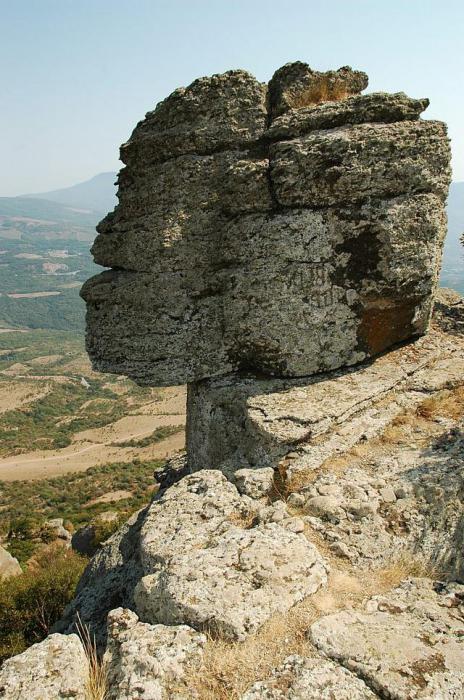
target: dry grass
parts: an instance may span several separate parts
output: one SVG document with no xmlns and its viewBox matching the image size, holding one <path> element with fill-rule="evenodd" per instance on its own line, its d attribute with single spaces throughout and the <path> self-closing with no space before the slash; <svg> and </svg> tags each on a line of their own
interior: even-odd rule
<svg viewBox="0 0 464 700">
<path fill-rule="evenodd" d="M 451 390 L 444 390 L 427 399 L 419 405 L 416 411 L 417 415 L 428 420 L 432 420 L 438 416 L 445 417 L 455 420 L 459 420 L 464 414 L 464 385 Z"/>
<path fill-rule="evenodd" d="M 403 444 L 409 444 L 410 438 L 409 431 L 404 429 L 405 425 L 401 426 L 391 424 L 383 432 L 380 437 L 380 442 L 386 444 L 400 445 Z"/>
<path fill-rule="evenodd" d="M 99 658 L 97 651 L 94 637 L 91 634 L 88 626 L 82 623 L 80 617 L 78 617 L 77 625 L 77 631 L 83 645 L 88 663 L 88 676 L 85 688 L 85 696 L 86 700 L 105 700 L 107 696 L 108 685 L 107 680 L 107 670 L 103 660 Z"/>
<path fill-rule="evenodd" d="M 322 76 L 309 87 L 301 92 L 294 94 L 287 98 L 292 108 L 298 109 L 309 106 L 317 105 L 325 102 L 334 101 L 342 101 L 350 96 L 343 81 L 329 81 L 326 77 Z"/>
<path fill-rule="evenodd" d="M 390 590 L 398 585 L 406 579 L 413 577 L 425 577 L 435 579 L 438 577 L 438 572 L 434 566 L 422 557 L 404 549 L 389 562 L 384 566 L 374 571 L 373 584 L 378 593 Z"/>
<path fill-rule="evenodd" d="M 254 682 L 267 678 L 275 667 L 280 665 L 291 653 L 306 656 L 314 655 L 315 651 L 307 635 L 309 628 L 320 617 L 346 609 L 361 608 L 366 600 L 374 595 L 387 593 L 407 578 L 425 576 L 434 577 L 434 571 L 428 563 L 410 552 L 404 551 L 388 563 L 369 572 L 361 572 L 348 563 L 342 562 L 343 568 L 336 568 L 336 557 L 330 556 L 332 568 L 328 586 L 295 606 L 285 614 L 275 616 L 242 643 L 236 643 L 212 637 L 208 639 L 201 667 L 190 671 L 189 685 L 198 695 L 198 700 L 238 700 Z"/>
<path fill-rule="evenodd" d="M 296 471 L 284 482 L 283 486 L 284 500 L 292 493 L 297 493 L 315 481 L 320 474 L 320 469 L 315 470 L 306 470 Z"/>
<path fill-rule="evenodd" d="M 251 529 L 256 523 L 257 513 L 253 510 L 247 511 L 234 511 L 228 515 L 227 520 L 234 525 L 243 529 Z"/>
<path fill-rule="evenodd" d="M 202 666 L 190 678 L 191 689 L 196 691 L 200 700 L 237 700 L 255 680 L 266 678 L 274 667 L 280 663 L 291 653 L 309 655 L 313 652 L 311 645 L 306 635 L 308 629 L 318 616 L 318 612 L 311 599 L 307 599 L 286 614 L 276 616 L 267 622 L 256 634 L 249 637 L 242 643 L 236 643 L 210 638 L 207 643 Z"/>
</svg>

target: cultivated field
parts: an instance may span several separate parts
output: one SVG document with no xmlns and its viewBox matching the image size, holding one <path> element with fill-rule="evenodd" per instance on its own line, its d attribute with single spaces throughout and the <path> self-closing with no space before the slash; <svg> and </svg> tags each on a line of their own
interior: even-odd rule
<svg viewBox="0 0 464 700">
<path fill-rule="evenodd" d="M 0 481 L 46 478 L 83 470 L 111 462 L 130 463 L 136 458 L 142 460 L 160 459 L 184 447 L 185 389 L 181 387 L 162 389 L 140 388 L 125 378 L 93 373 L 84 350 L 82 336 L 73 332 L 33 330 L 26 332 L 0 333 Z"/>
</svg>

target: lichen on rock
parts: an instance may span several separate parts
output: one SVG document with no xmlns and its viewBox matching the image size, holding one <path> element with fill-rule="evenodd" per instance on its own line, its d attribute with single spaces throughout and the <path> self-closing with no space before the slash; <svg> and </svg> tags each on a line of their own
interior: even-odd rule
<svg viewBox="0 0 464 700">
<path fill-rule="evenodd" d="M 428 328 L 446 224 L 444 208 L 450 177 L 449 146 L 444 123 L 419 120 L 429 101 L 382 93 L 359 95 L 367 85 L 367 75 L 347 67 L 322 74 L 299 62 L 279 68 L 267 87 L 242 70 L 201 79 L 174 92 L 139 123 L 121 153 L 125 166 L 119 174 L 118 207 L 101 222 L 93 250 L 96 262 L 112 269 L 86 282 L 82 292 L 87 304 L 87 347 L 96 369 L 126 374 L 142 384 L 165 385 L 197 381 L 243 370 L 281 377 L 300 377 L 355 364 L 378 354 L 401 341 L 422 335 Z"/>
</svg>

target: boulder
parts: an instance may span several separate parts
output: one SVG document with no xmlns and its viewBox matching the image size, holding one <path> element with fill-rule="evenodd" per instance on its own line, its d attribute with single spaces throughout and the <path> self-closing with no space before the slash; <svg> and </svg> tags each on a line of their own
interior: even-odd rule
<svg viewBox="0 0 464 700">
<path fill-rule="evenodd" d="M 96 263 L 112 268 L 86 282 L 81 292 L 87 303 L 87 348 L 96 369 L 128 375 L 141 384 L 169 385 L 195 382 L 243 370 L 279 377 L 300 377 L 351 365 L 373 357 L 397 343 L 424 334 L 428 328 L 446 225 L 444 206 L 450 178 L 450 153 L 445 124 L 418 119 L 429 101 L 382 93 L 358 95 L 367 86 L 367 75 L 347 67 L 321 74 L 298 62 L 279 68 L 267 87 L 242 70 L 205 78 L 174 92 L 139 123 L 121 153 L 126 167 L 119 173 L 119 206 L 100 223 L 93 251 Z"/>
<path fill-rule="evenodd" d="M 80 554 L 87 556 L 93 556 L 97 551 L 100 545 L 96 540 L 97 530 L 98 526 L 110 525 L 112 523 L 116 524 L 120 517 L 117 511 L 106 511 L 95 516 L 89 524 L 80 528 L 70 537 L 71 541 L 71 547 Z"/>
<path fill-rule="evenodd" d="M 83 647 L 77 635 L 73 634 L 69 635 L 52 634 L 43 641 L 32 646 L 24 652 L 3 662 L 0 672 L 0 699 L 5 700 L 17 700 L 22 697 L 31 700 L 87 700 L 86 686 L 88 678 L 88 664 Z"/>
<path fill-rule="evenodd" d="M 184 625 L 178 626 L 151 625 L 140 622 L 136 614 L 126 609 L 118 608 L 108 614 L 108 641 L 103 660 L 107 671 L 107 700 L 161 699 L 174 697 L 178 700 L 195 697 L 189 687 L 189 675 L 194 667 L 200 665 L 203 647 L 206 642 L 205 636 Z"/>
<path fill-rule="evenodd" d="M 77 613 L 103 640 L 105 619 L 108 611 L 121 604 L 135 611 L 144 623 L 172 625 L 187 624 L 197 630 L 213 630 L 231 639 L 244 639 L 274 614 L 284 612 L 327 582 L 327 568 L 316 548 L 304 536 L 295 518 L 290 517 L 282 503 L 283 512 L 279 513 L 244 495 L 217 470 L 205 470 L 185 477 L 155 497 L 151 505 L 105 543 L 90 564 L 79 585 L 76 598 L 67 610 L 59 630 L 70 630 Z"/>
<path fill-rule="evenodd" d="M 93 556 L 97 549 L 94 544 L 94 538 L 95 530 L 93 526 L 89 524 L 80 528 L 73 533 L 71 540 L 71 545 L 72 549 L 80 554 L 87 556 Z"/>
<path fill-rule="evenodd" d="M 0 581 L 18 575 L 22 573 L 22 569 L 17 559 L 10 554 L 7 550 L 0 546 Z"/>
<path fill-rule="evenodd" d="M 337 661 L 360 677 L 380 696 L 399 700 L 426 699 L 454 700 L 464 695 L 464 587 L 456 584 L 444 584 L 432 582 L 428 579 L 412 579 L 385 596 L 376 596 L 368 602 L 366 612 L 348 610 L 324 617 L 311 626 L 310 637 L 315 646 L 327 657 Z"/>
<path fill-rule="evenodd" d="M 46 532 L 52 534 L 55 538 L 63 540 L 66 542 L 70 542 L 72 537 L 70 532 L 65 528 L 63 524 L 64 522 L 62 518 L 55 518 L 49 520 L 44 523 L 43 528 Z"/>
<path fill-rule="evenodd" d="M 209 630 L 229 639 L 242 641 L 275 614 L 285 612 L 298 602 L 317 591 L 327 580 L 325 566 L 315 547 L 303 537 L 293 533 L 275 522 L 249 529 L 231 526 L 221 535 L 211 537 L 205 549 L 173 554 L 168 564 L 155 573 L 142 578 L 135 591 L 136 608 L 143 619 L 158 620 L 170 625 L 184 622 L 197 629 Z"/>
</svg>

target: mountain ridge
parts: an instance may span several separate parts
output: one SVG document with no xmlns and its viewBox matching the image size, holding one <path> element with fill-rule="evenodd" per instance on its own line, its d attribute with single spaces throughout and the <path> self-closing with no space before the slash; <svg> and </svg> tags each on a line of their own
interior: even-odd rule
<svg viewBox="0 0 464 700">
<path fill-rule="evenodd" d="M 69 206 L 89 208 L 104 214 L 113 209 L 117 202 L 116 195 L 115 180 L 118 175 L 114 172 L 109 171 L 100 173 L 87 180 L 77 183 L 74 185 L 67 187 L 45 192 L 20 195 L 21 198 L 44 199 L 60 203 Z"/>
</svg>

